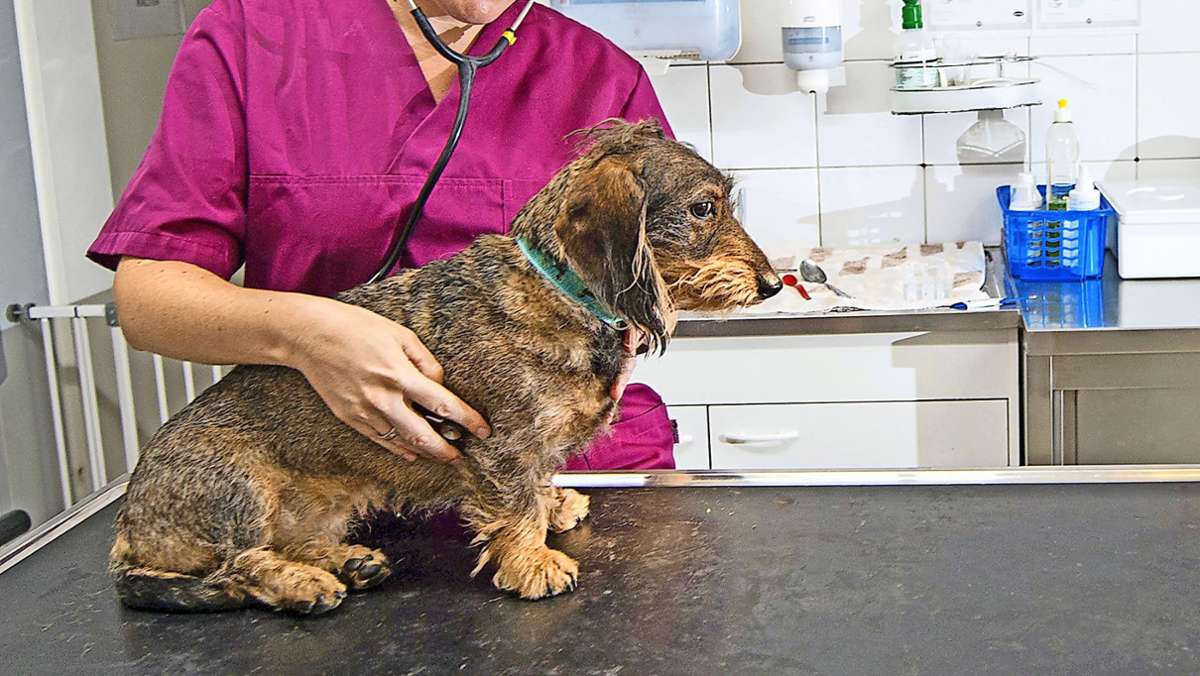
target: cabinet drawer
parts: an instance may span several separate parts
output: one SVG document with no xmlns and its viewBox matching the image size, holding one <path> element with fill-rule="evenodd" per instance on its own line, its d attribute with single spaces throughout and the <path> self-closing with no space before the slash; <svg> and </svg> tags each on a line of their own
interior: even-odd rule
<svg viewBox="0 0 1200 676">
<path fill-rule="evenodd" d="M 709 407 L 708 413 L 712 469 L 908 468 L 923 467 L 963 468 L 1008 466 L 1008 413 L 1006 400 L 942 401 L 720 406 Z"/>
<path fill-rule="evenodd" d="M 706 406 L 668 406 L 668 416 L 676 422 L 679 439 L 674 448 L 676 469 L 710 469 L 709 452 L 709 437 Z"/>
<path fill-rule="evenodd" d="M 1019 388 L 1016 330 L 985 331 L 675 339 L 663 357 L 639 362 L 634 378 L 656 389 L 669 404 L 683 405 L 746 404 L 787 404 L 805 402 L 865 402 L 886 401 L 1016 399 Z"/>
</svg>

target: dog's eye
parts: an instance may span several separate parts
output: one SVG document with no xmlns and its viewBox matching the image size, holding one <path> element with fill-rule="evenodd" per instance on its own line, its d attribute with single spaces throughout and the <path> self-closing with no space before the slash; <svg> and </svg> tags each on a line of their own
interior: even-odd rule
<svg viewBox="0 0 1200 676">
<path fill-rule="evenodd" d="M 690 210 L 691 214 L 697 218 L 702 219 L 706 219 L 712 216 L 716 210 L 715 204 L 708 201 L 692 204 Z"/>
</svg>

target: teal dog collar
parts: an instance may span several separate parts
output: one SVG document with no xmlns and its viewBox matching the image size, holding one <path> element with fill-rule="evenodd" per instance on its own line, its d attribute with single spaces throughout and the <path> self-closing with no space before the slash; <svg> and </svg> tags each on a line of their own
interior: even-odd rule
<svg viewBox="0 0 1200 676">
<path fill-rule="evenodd" d="M 519 248 L 535 269 L 561 292 L 584 307 L 604 323 L 619 330 L 625 328 L 625 322 L 608 311 L 605 307 L 590 291 L 576 273 L 568 267 L 553 260 L 543 252 L 533 247 L 524 238 L 518 237 L 516 241 Z"/>
</svg>

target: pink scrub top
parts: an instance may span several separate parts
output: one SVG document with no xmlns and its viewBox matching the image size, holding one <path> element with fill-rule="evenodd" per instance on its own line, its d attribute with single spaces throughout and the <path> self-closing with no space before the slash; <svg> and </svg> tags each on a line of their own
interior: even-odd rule
<svg viewBox="0 0 1200 676">
<path fill-rule="evenodd" d="M 409 44 L 385 0 L 217 0 L 197 16 L 182 43 L 167 84 L 160 123 L 136 172 L 87 255 L 112 269 L 122 256 L 189 262 L 228 279 L 244 263 L 247 287 L 331 295 L 365 281 L 384 259 L 398 222 L 404 218 L 450 131 L 459 95 L 457 79 L 442 102 L 436 104 Z M 518 40 L 498 61 L 479 72 L 462 141 L 414 231 L 400 265 L 412 266 L 455 254 L 483 233 L 505 233 L 519 208 L 575 155 L 568 133 L 616 116 L 633 121 L 653 117 L 668 126 L 649 80 L 637 63 L 601 36 L 543 6 L 536 4 L 518 32 Z M 630 386 L 613 436 L 601 440 L 579 461 L 594 468 L 658 468 L 672 466 L 669 422 L 660 399 L 644 386 Z M 525 3 L 519 0 L 479 33 L 470 54 L 488 52 Z"/>
</svg>

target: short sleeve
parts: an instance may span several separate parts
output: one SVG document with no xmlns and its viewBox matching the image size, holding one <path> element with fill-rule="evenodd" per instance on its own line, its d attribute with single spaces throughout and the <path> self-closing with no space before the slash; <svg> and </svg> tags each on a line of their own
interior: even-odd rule
<svg viewBox="0 0 1200 676">
<path fill-rule="evenodd" d="M 619 116 L 627 121 L 636 122 L 651 118 L 659 121 L 668 137 L 674 138 L 674 134 L 648 76 L 643 69 L 639 67 L 638 79 Z"/>
<path fill-rule="evenodd" d="M 223 12 L 213 6 L 200 12 L 183 40 L 168 79 L 159 124 L 138 167 L 112 213 L 88 251 L 89 259 L 113 269 L 122 256 L 189 262 L 228 279 L 241 265 L 248 179 L 243 85 L 245 61 L 244 21 L 231 8 Z"/>
</svg>

